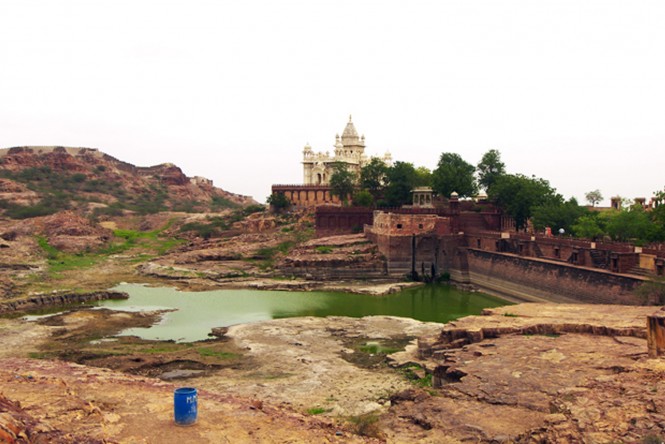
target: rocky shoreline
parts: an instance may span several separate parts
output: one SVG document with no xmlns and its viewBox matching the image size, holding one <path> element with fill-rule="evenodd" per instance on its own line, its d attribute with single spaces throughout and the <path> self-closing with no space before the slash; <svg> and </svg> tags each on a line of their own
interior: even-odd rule
<svg viewBox="0 0 665 444">
<path fill-rule="evenodd" d="M 129 295 L 124 292 L 112 291 L 98 291 L 82 293 L 67 292 L 33 295 L 23 298 L 19 298 L 9 301 L 0 302 L 0 314 L 6 314 L 14 312 L 24 312 L 58 306 L 63 306 L 88 303 L 88 302 L 112 299 L 128 299 Z"/>
</svg>

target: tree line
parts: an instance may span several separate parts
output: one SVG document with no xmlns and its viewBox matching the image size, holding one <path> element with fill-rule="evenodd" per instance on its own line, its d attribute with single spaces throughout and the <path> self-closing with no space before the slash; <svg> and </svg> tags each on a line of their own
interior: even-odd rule
<svg viewBox="0 0 665 444">
<path fill-rule="evenodd" d="M 566 200 L 545 179 L 521 174 L 509 174 L 498 150 L 492 149 L 485 153 L 475 166 L 467 162 L 458 153 L 442 153 L 434 171 L 424 167 L 416 167 L 412 163 L 397 161 L 392 165 L 388 165 L 378 158 L 373 158 L 355 174 L 342 163 L 335 164 L 330 180 L 331 194 L 338 196 L 346 205 L 350 199 L 355 206 L 378 207 L 396 207 L 411 203 L 412 198 L 411 191 L 417 187 L 430 187 L 439 196 L 449 198 L 454 191 L 461 198 L 477 196 L 480 190 L 485 190 L 488 200 L 514 219 L 517 230 L 524 230 L 531 226 L 542 233 L 548 226 L 554 232 L 584 238 L 634 242 L 638 244 L 665 241 L 665 191 L 656 192 L 656 207 L 647 211 L 641 205 L 624 202 L 620 209 L 609 211 L 596 211 L 593 207 L 604 199 L 599 190 L 589 191 L 585 196 L 591 207 L 580 205 L 574 197 Z M 289 205 L 285 197 L 272 195 L 268 199 L 269 204 Z"/>
</svg>

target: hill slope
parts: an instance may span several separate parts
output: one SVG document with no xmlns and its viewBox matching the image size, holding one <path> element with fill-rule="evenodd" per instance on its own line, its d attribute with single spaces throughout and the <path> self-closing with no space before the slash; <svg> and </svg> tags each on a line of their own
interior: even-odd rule
<svg viewBox="0 0 665 444">
<path fill-rule="evenodd" d="M 147 214 L 166 211 L 204 212 L 244 206 L 257 203 L 250 197 L 234 194 L 213 186 L 212 181 L 201 177 L 187 177 L 179 167 L 169 163 L 148 167 L 138 167 L 119 160 L 96 149 L 55 147 L 17 147 L 0 150 L 0 215 L 18 219 L 51 214 L 68 208 L 86 214 L 106 214 L 117 215 L 128 212 Z"/>
</svg>

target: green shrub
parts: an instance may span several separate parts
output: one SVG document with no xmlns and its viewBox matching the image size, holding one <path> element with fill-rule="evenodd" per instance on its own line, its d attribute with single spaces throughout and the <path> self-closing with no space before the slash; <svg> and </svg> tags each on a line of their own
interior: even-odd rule
<svg viewBox="0 0 665 444">
<path fill-rule="evenodd" d="M 384 435 L 380 429 L 378 424 L 379 417 L 375 414 L 370 413 L 350 418 L 350 420 L 355 426 L 355 431 L 358 435 L 375 438 L 382 439 Z"/>
<path fill-rule="evenodd" d="M 236 208 L 240 205 L 222 196 L 213 196 L 211 200 L 211 204 L 210 205 L 213 210 L 227 209 L 232 208 Z"/>
<path fill-rule="evenodd" d="M 76 183 L 81 183 L 85 181 L 86 181 L 87 177 L 86 178 L 85 174 L 80 173 L 76 173 L 71 176 L 71 180 Z"/>
<path fill-rule="evenodd" d="M 291 203 L 284 193 L 278 192 L 270 194 L 266 200 L 267 202 L 272 208 L 275 212 L 280 212 L 287 209 L 291 207 Z"/>
</svg>

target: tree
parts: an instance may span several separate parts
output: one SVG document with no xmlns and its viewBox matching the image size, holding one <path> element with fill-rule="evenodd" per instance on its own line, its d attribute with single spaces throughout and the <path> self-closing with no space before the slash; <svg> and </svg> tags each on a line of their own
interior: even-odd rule
<svg viewBox="0 0 665 444">
<path fill-rule="evenodd" d="M 603 200 L 603 197 L 601 193 L 598 189 L 585 193 L 585 197 L 587 201 L 591 206 L 595 207 L 596 204 Z"/>
<path fill-rule="evenodd" d="M 665 191 L 660 191 L 655 193 L 654 202 L 655 206 L 651 212 L 651 219 L 657 229 L 656 240 L 661 241 L 665 240 Z"/>
<path fill-rule="evenodd" d="M 465 161 L 457 153 L 442 153 L 437 167 L 432 174 L 433 190 L 442 196 L 449 197 L 452 192 L 457 192 L 460 197 L 474 196 L 477 192 L 477 187 L 474 176 L 475 167 Z"/>
<path fill-rule="evenodd" d="M 550 227 L 555 230 L 563 228 L 568 233 L 573 232 L 572 228 L 578 219 L 590 212 L 585 207 L 579 206 L 576 199 L 572 198 L 565 202 L 557 194 L 554 198 L 548 199 L 545 203 L 535 206 L 532 211 L 532 219 L 534 227 L 538 230 L 542 230 L 546 227 Z"/>
<path fill-rule="evenodd" d="M 374 199 L 371 193 L 367 190 L 360 190 L 353 195 L 352 200 L 354 206 L 367 207 L 372 207 L 374 204 Z"/>
<path fill-rule="evenodd" d="M 515 221 L 517 230 L 525 228 L 528 220 L 532 215 L 533 208 L 540 205 L 546 205 L 554 200 L 562 201 L 561 195 L 557 195 L 555 191 L 546 180 L 534 177 L 530 178 L 520 174 L 506 174 L 498 177 L 488 192 L 489 198 L 507 214 L 511 216 Z"/>
<path fill-rule="evenodd" d="M 430 169 L 424 166 L 420 166 L 415 169 L 416 174 L 415 185 L 417 187 L 432 187 L 432 173 Z"/>
<path fill-rule="evenodd" d="M 372 157 L 370 162 L 361 168 L 360 173 L 360 187 L 368 191 L 372 195 L 374 199 L 377 199 L 386 183 L 386 175 L 388 168 L 386 164 L 380 158 Z"/>
<path fill-rule="evenodd" d="M 417 178 L 417 174 L 414 166 L 410 163 L 397 161 L 392 167 L 388 168 L 386 176 L 387 182 L 384 192 L 384 203 L 388 206 L 400 206 L 406 204 L 411 203 L 412 199 L 411 191 L 415 186 Z"/>
<path fill-rule="evenodd" d="M 571 227 L 574 236 L 595 240 L 599 238 L 605 234 L 604 223 L 597 213 L 587 213 L 586 215 L 582 215 Z"/>
<path fill-rule="evenodd" d="M 656 225 L 652 223 L 649 216 L 639 204 L 632 207 L 616 212 L 610 214 L 607 224 L 607 233 L 613 240 L 622 241 L 630 241 L 640 243 L 656 240 L 659 233 Z"/>
<path fill-rule="evenodd" d="M 280 212 L 285 209 L 288 209 L 291 205 L 291 203 L 284 193 L 278 192 L 274 192 L 267 198 L 267 202 L 276 212 Z"/>
<path fill-rule="evenodd" d="M 505 164 L 501 161 L 500 152 L 495 149 L 491 149 L 484 154 L 477 166 L 478 180 L 479 185 L 486 190 L 489 190 L 493 184 L 494 184 L 498 177 L 505 174 Z"/>
<path fill-rule="evenodd" d="M 338 162 L 333 165 L 333 172 L 330 178 L 331 195 L 338 196 L 343 203 L 346 204 L 350 195 L 352 194 L 355 188 L 355 183 L 356 179 L 355 174 L 347 169 L 346 165 L 340 162 Z"/>
</svg>

